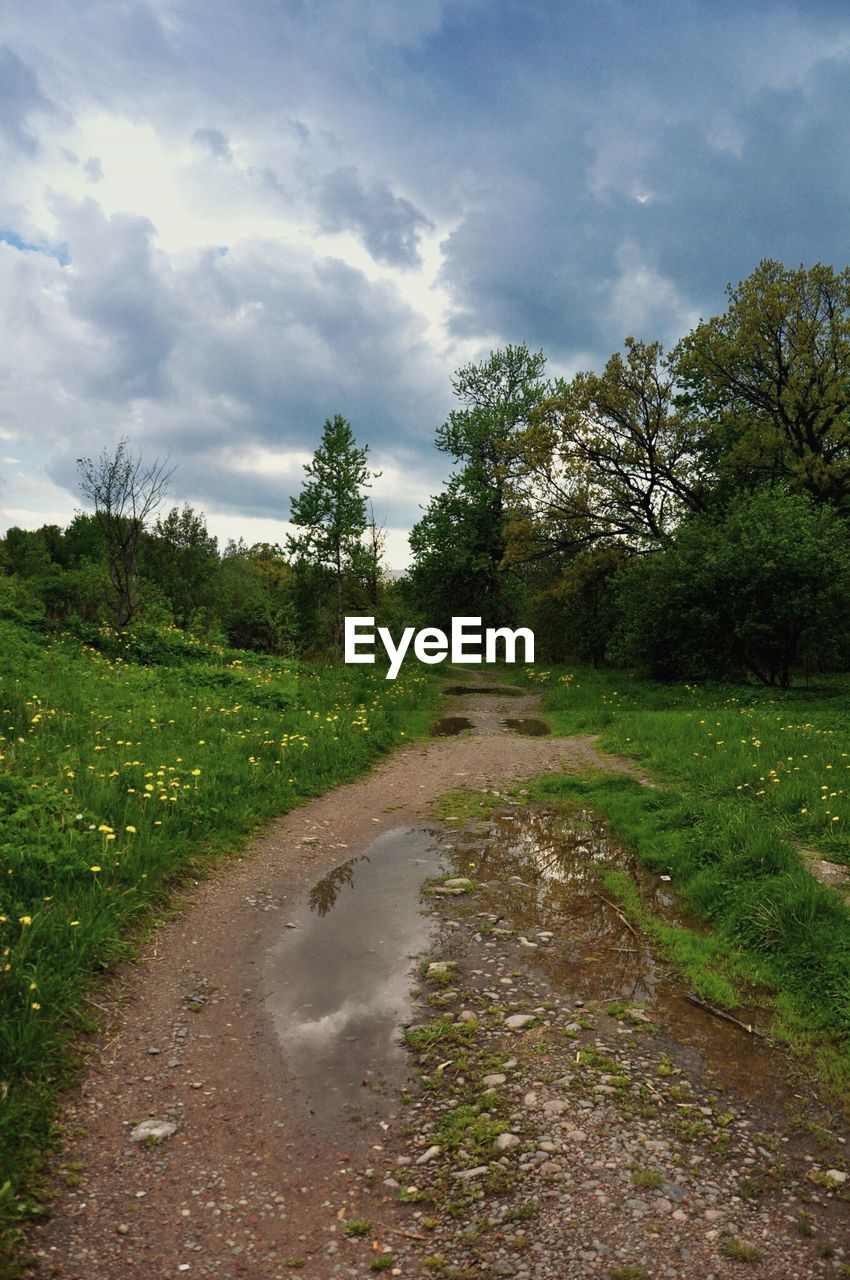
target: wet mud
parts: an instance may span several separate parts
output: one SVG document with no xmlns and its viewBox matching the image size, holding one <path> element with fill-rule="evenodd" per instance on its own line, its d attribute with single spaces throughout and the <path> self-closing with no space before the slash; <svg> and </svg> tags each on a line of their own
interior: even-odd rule
<svg viewBox="0 0 850 1280">
<path fill-rule="evenodd" d="M 388 1118 L 396 1112 L 395 1096 L 408 1077 L 401 1030 L 412 1018 L 417 956 L 434 947 L 437 922 L 428 915 L 429 896 L 421 893 L 424 880 L 436 876 L 466 876 L 475 887 L 468 893 L 458 890 L 461 911 L 479 918 L 483 932 L 497 943 L 519 940 L 531 964 L 541 967 L 560 998 L 577 1004 L 607 1002 L 617 1016 L 621 1004 L 633 1025 L 645 1015 L 698 1076 L 776 1109 L 784 1090 L 770 1043 L 697 1007 L 652 942 L 633 927 L 602 885 L 603 870 L 625 871 L 637 882 L 651 910 L 668 924 L 699 931 L 700 925 L 678 906 L 665 881 L 644 871 L 595 814 L 529 806 L 498 814 L 442 841 L 435 832 L 400 828 L 383 834 L 359 857 L 346 861 L 315 883 L 271 955 L 267 971 L 268 1003 L 284 1054 L 297 1075 L 311 1114 L 321 1120 Z M 739 1020 L 750 1026 L 758 1016 L 751 1010 L 738 1010 Z"/>
</svg>

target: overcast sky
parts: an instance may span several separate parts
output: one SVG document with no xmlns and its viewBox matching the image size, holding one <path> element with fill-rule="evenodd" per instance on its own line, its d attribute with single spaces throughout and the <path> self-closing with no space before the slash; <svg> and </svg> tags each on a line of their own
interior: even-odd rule
<svg viewBox="0 0 850 1280">
<path fill-rule="evenodd" d="M 383 474 L 374 487 L 375 515 L 390 528 L 390 564 L 407 562 L 406 532 L 447 472 L 432 436 L 451 404 L 450 372 L 509 341 L 543 348 L 557 373 L 597 366 L 629 335 L 672 342 L 701 317 L 722 310 L 724 284 L 744 278 L 765 255 L 793 264 L 850 261 L 850 11 L 845 3 L 703 0 L 64 0 L 0 0 L 0 528 L 66 522 L 80 504 L 73 461 L 122 437 L 177 464 L 171 497 L 202 507 L 218 537 L 277 540 L 326 417 L 343 413 Z"/>
</svg>

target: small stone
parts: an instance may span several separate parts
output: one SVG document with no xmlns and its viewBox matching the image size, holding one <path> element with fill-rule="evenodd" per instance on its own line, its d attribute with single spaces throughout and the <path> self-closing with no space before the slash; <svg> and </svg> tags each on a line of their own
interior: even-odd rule
<svg viewBox="0 0 850 1280">
<path fill-rule="evenodd" d="M 842 1171 L 834 1169 L 826 1170 L 824 1177 L 833 1185 L 842 1185 L 847 1182 L 848 1174 Z"/>
<path fill-rule="evenodd" d="M 118 1234 L 125 1235 L 129 1234 L 129 1225 L 122 1223 L 117 1226 L 117 1230 Z"/>
<path fill-rule="evenodd" d="M 497 1151 L 504 1152 L 512 1149 L 516 1147 L 520 1144 L 520 1138 L 514 1134 L 510 1133 L 502 1133 L 495 1138 L 494 1146 Z"/>
<path fill-rule="evenodd" d="M 458 1015 L 456 1021 L 462 1023 L 468 1023 L 476 1020 L 476 1014 L 470 1010 L 462 1010 Z"/>
<path fill-rule="evenodd" d="M 416 1161 L 416 1165 L 423 1165 L 434 1159 L 441 1154 L 441 1147 L 435 1144 L 427 1148 L 427 1150 L 418 1157 Z"/>
<path fill-rule="evenodd" d="M 140 1142 L 150 1139 L 161 1141 L 173 1135 L 177 1129 L 177 1125 L 171 1121 L 151 1119 L 139 1123 L 130 1133 L 130 1142 Z"/>
<path fill-rule="evenodd" d="M 547 1115 L 559 1115 L 564 1113 L 568 1108 L 568 1104 L 561 1100 L 553 1100 L 543 1103 L 543 1112 Z"/>
<path fill-rule="evenodd" d="M 463 877 L 455 877 L 444 881 L 443 884 L 446 888 L 458 889 L 462 891 L 469 891 L 474 887 L 472 882 L 469 878 Z"/>
<path fill-rule="evenodd" d="M 495 1073 L 483 1077 L 482 1082 L 483 1085 L 488 1088 L 498 1086 L 503 1084 L 506 1082 L 506 1078 L 505 1074 Z"/>
<path fill-rule="evenodd" d="M 535 1021 L 534 1014 L 524 1014 L 518 1013 L 510 1015 L 505 1018 L 505 1026 L 512 1030 L 521 1030 L 527 1027 Z"/>
<path fill-rule="evenodd" d="M 479 1166 L 474 1168 L 455 1172 L 451 1175 L 454 1179 L 465 1182 L 474 1180 L 487 1174 L 488 1170 L 488 1166 Z"/>
<path fill-rule="evenodd" d="M 451 962 L 442 961 L 440 962 L 433 962 L 428 965 L 427 974 L 430 975 L 440 975 L 447 974 L 452 967 Z"/>
<path fill-rule="evenodd" d="M 537 1093 L 534 1091 L 528 1091 L 524 1096 L 523 1101 L 523 1105 L 527 1107 L 532 1108 L 537 1105 L 538 1097 Z"/>
</svg>

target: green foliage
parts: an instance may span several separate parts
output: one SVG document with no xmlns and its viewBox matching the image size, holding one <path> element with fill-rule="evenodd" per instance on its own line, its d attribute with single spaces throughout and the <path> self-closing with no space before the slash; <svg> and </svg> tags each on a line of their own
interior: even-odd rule
<svg viewBox="0 0 850 1280">
<path fill-rule="evenodd" d="M 542 352 L 531 353 L 525 345 L 510 346 L 491 353 L 487 360 L 460 368 L 453 379 L 453 391 L 464 407 L 451 412 L 447 421 L 436 431 L 437 448 L 451 456 L 457 468 L 444 491 L 432 499 L 424 515 L 411 532 L 410 542 L 413 560 L 407 592 L 430 624 L 445 626 L 453 615 L 481 616 L 485 626 L 510 621 L 518 609 L 521 583 L 503 565 L 506 547 L 506 526 L 512 515 L 507 500 L 507 476 L 515 436 L 526 425 L 547 391 L 543 376 L 546 362 Z"/>
<path fill-rule="evenodd" d="M 512 485 L 517 505 L 528 513 L 528 520 L 514 529 L 511 559 L 515 562 L 544 555 L 558 555 L 620 543 L 635 551 L 664 540 L 684 511 L 701 508 L 703 482 L 694 457 L 691 427 L 675 409 L 676 367 L 657 342 L 648 345 L 628 337 L 625 358 L 615 352 L 600 375 L 590 372 L 579 373 L 568 383 L 560 380 L 532 417 L 529 427 L 515 439 Z"/>
<path fill-rule="evenodd" d="M 142 571 L 148 570 L 169 602 L 173 621 L 180 626 L 187 626 L 194 612 L 212 604 L 218 563 L 217 539 L 208 533 L 204 513 L 198 513 L 185 503 L 182 510 L 173 507 L 164 519 L 157 519 L 152 537 L 146 540 L 142 549 Z"/>
<path fill-rule="evenodd" d="M 722 484 L 737 487 L 789 481 L 793 487 L 848 509 L 850 483 L 850 268 L 839 272 L 822 264 L 789 270 L 777 261 L 763 260 L 747 280 L 727 289 L 728 311 L 701 324 L 681 343 L 677 353 L 678 373 L 687 391 L 681 400 L 689 420 L 695 425 L 697 447 Z"/>
<path fill-rule="evenodd" d="M 620 575 L 621 655 L 664 678 L 733 674 L 747 669 L 765 684 L 787 686 L 794 666 L 804 654 L 827 667 L 846 652 L 845 636 L 850 620 L 850 550 L 842 520 L 830 507 L 818 507 L 806 494 L 791 494 L 777 488 L 736 495 L 719 521 L 696 516 L 680 525 L 674 544 L 654 555 L 637 559 Z"/>
</svg>

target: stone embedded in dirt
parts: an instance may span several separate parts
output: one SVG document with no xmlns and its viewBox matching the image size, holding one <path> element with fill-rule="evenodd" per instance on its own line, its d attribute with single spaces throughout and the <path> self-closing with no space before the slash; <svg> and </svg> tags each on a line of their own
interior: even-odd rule
<svg viewBox="0 0 850 1280">
<path fill-rule="evenodd" d="M 494 1144 L 496 1151 L 503 1152 L 515 1148 L 520 1144 L 520 1138 L 511 1133 L 502 1133 L 496 1137 Z"/>
<path fill-rule="evenodd" d="M 446 885 L 437 885 L 430 889 L 431 895 L 444 896 L 461 896 L 469 890 L 457 887 L 450 887 Z"/>
<path fill-rule="evenodd" d="M 431 1146 L 423 1153 L 416 1160 L 417 1165 L 422 1165 L 427 1163 L 434 1159 L 441 1154 L 441 1147 L 435 1144 Z"/>
<path fill-rule="evenodd" d="M 456 877 L 448 879 L 443 882 L 443 887 L 453 889 L 458 889 L 464 891 L 470 891 L 474 886 L 473 882 L 468 877 Z"/>
<path fill-rule="evenodd" d="M 434 975 L 438 976 L 448 974 L 453 966 L 451 962 L 441 961 L 439 962 L 433 962 L 428 965 L 427 975 Z"/>
<path fill-rule="evenodd" d="M 479 1166 L 474 1168 L 454 1172 L 452 1175 L 453 1178 L 460 1181 L 471 1181 L 487 1174 L 488 1170 L 488 1166 Z"/>
<path fill-rule="evenodd" d="M 564 1113 L 568 1108 L 568 1104 L 561 1100 L 553 1100 L 543 1103 L 543 1111 L 545 1115 L 559 1115 Z"/>
<path fill-rule="evenodd" d="M 499 1073 L 495 1073 L 483 1077 L 482 1082 L 484 1086 L 489 1088 L 504 1084 L 506 1081 L 506 1075 Z"/>
<path fill-rule="evenodd" d="M 825 1172 L 824 1177 L 830 1184 L 835 1186 L 842 1185 L 848 1181 L 848 1173 L 835 1169 L 830 1169 Z"/>
<path fill-rule="evenodd" d="M 173 1135 L 177 1129 L 177 1125 L 171 1121 L 151 1119 L 140 1123 L 130 1132 L 130 1142 L 141 1142 L 147 1140 L 161 1141 Z"/>
<path fill-rule="evenodd" d="M 535 1021 L 535 1016 L 532 1014 L 522 1014 L 519 1013 L 510 1015 L 505 1018 L 505 1026 L 512 1030 L 523 1030 Z"/>
<path fill-rule="evenodd" d="M 470 1010 L 462 1010 L 458 1015 L 456 1021 L 460 1023 L 468 1023 L 476 1020 L 476 1014 Z"/>
</svg>

